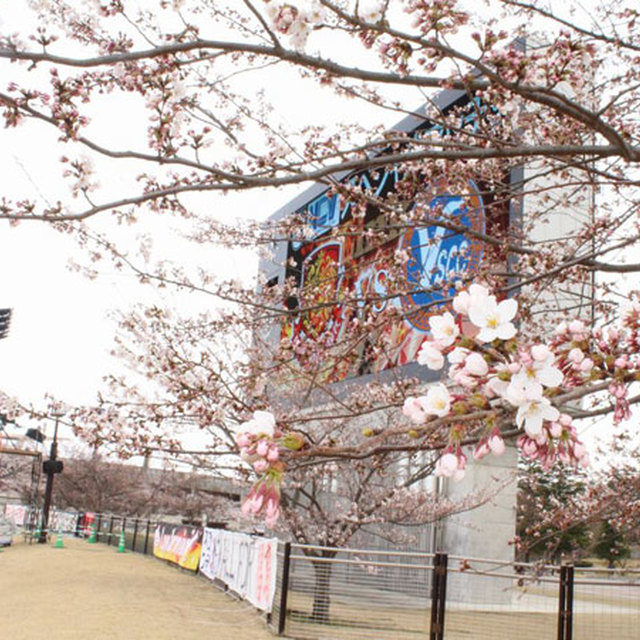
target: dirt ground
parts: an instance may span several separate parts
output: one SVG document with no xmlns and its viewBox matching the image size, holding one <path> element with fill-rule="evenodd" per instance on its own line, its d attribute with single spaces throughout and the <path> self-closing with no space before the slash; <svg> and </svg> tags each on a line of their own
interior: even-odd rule
<svg viewBox="0 0 640 640">
<path fill-rule="evenodd" d="M 94 638 L 98 640 L 186 640 L 208 638 L 215 640 L 265 640 L 273 638 L 254 609 L 229 597 L 204 580 L 151 557 L 132 553 L 117 553 L 115 548 L 76 539 L 64 539 L 64 549 L 56 549 L 53 544 L 29 546 L 17 537 L 14 545 L 0 552 L 0 639 L 5 640 L 65 640 Z"/>
</svg>

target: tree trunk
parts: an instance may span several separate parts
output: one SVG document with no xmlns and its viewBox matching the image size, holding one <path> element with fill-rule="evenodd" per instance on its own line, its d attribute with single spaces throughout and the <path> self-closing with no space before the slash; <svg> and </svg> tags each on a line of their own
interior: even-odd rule
<svg viewBox="0 0 640 640">
<path fill-rule="evenodd" d="M 332 567 L 331 563 L 312 561 L 315 577 L 312 618 L 314 622 L 324 623 L 328 623 L 330 618 L 330 597 L 331 577 Z"/>
</svg>

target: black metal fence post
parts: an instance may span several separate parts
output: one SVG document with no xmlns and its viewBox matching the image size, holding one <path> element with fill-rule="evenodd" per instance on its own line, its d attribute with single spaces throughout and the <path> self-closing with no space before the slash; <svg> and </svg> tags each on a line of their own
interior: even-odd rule
<svg viewBox="0 0 640 640">
<path fill-rule="evenodd" d="M 134 520 L 134 528 L 132 544 L 132 549 L 135 553 L 136 549 L 136 545 L 138 529 L 138 520 L 137 516 Z"/>
<path fill-rule="evenodd" d="M 111 546 L 112 542 L 113 526 L 114 520 L 114 516 L 112 515 L 110 519 L 110 522 L 108 536 L 108 543 L 107 541 L 108 546 Z"/>
<path fill-rule="evenodd" d="M 281 590 L 280 605 L 277 631 L 278 635 L 283 635 L 286 625 L 287 605 L 289 586 L 291 546 L 291 542 L 285 542 L 284 547 L 283 568 L 282 573 Z"/>
<path fill-rule="evenodd" d="M 150 531 L 150 520 L 147 520 L 145 540 L 143 554 L 145 555 L 147 554 L 149 537 Z"/>
<path fill-rule="evenodd" d="M 559 591 L 558 628 L 557 640 L 572 640 L 573 625 L 572 623 L 573 611 L 574 573 L 574 566 L 563 565 L 560 570 Z"/>
<path fill-rule="evenodd" d="M 443 553 L 435 553 L 434 560 L 432 578 L 431 601 L 431 613 L 430 632 L 429 636 L 430 640 L 444 640 L 444 629 L 446 605 L 446 587 L 448 556 Z"/>
<path fill-rule="evenodd" d="M 99 542 L 100 538 L 101 520 L 101 514 L 97 514 L 96 533 L 96 542 Z"/>
<path fill-rule="evenodd" d="M 124 518 L 123 516 L 121 526 L 121 531 L 124 536 L 124 545 L 125 549 L 127 548 L 126 539 L 126 524 L 127 520 L 125 516 Z"/>
</svg>

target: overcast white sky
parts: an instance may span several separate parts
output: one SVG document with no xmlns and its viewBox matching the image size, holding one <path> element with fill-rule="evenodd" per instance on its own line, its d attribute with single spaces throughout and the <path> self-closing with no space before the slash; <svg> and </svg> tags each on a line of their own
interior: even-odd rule
<svg viewBox="0 0 640 640">
<path fill-rule="evenodd" d="M 11 229 L 8 223 L 0 220 L 0 307 L 13 307 L 14 313 L 9 338 L 0 341 L 0 388 L 25 400 L 37 401 L 47 390 L 72 403 L 91 402 L 106 370 L 113 365 L 107 355 L 115 325 L 107 319 L 108 310 L 128 308 L 140 295 L 131 275 L 115 273 L 108 265 L 101 267 L 101 277 L 94 282 L 68 270 L 68 260 L 80 251 L 73 241 L 37 222 L 25 223 Z M 28 127 L 12 130 L 0 129 L 0 193 L 7 195 L 33 194 L 51 202 L 64 197 L 67 192 L 60 180 L 58 157 L 70 151 L 56 142 L 56 135 L 43 126 Z M 296 187 L 284 192 L 267 191 L 200 198 L 198 207 L 227 220 L 230 213 L 259 218 L 270 214 L 305 187 Z M 282 119 L 298 118 L 298 124 L 335 118 L 326 104 L 326 91 L 316 103 L 309 100 L 309 86 L 300 97 L 291 91 L 291 77 L 284 77 L 279 70 L 276 75 L 260 74 L 271 94 L 281 99 Z M 113 126 L 103 125 L 97 133 L 116 148 L 145 147 L 146 126 L 131 126 L 131 105 L 119 97 L 104 104 L 99 120 L 104 121 L 106 115 Z M 0 0 L 0 29 L 11 32 L 22 30 L 30 24 L 23 5 L 12 0 Z M 215 251 L 203 247 L 200 257 L 222 277 L 235 277 L 241 267 L 226 255 L 218 260 Z M 177 250 L 169 223 L 164 219 L 152 227 L 164 253 Z M 131 175 L 112 169 L 99 176 L 101 185 L 115 191 L 124 186 Z M 25 76 L 25 66 L 0 65 L 0 85 Z M 367 109 L 355 103 L 354 108 L 363 125 L 367 117 Z M 96 224 L 103 229 L 108 228 L 108 216 L 104 214 Z M 417 106 L 422 99 L 416 92 L 410 106 Z M 250 85 L 252 91 L 259 89 L 252 78 Z M 390 113 L 390 123 L 400 118 Z M 45 66 L 35 73 L 48 73 Z M 245 257 L 241 264 L 248 273 Z"/>
</svg>

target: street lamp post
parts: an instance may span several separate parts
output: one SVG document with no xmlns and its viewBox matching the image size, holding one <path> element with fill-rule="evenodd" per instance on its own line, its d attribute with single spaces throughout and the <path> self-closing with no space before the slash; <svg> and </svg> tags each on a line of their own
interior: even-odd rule
<svg viewBox="0 0 640 640">
<path fill-rule="evenodd" d="M 46 483 L 41 525 L 40 534 L 38 542 L 42 544 L 46 543 L 49 530 L 49 515 L 51 503 L 54 477 L 56 473 L 61 473 L 63 468 L 63 463 L 57 459 L 57 439 L 59 419 L 63 414 L 59 412 L 54 414 L 55 418 L 55 423 L 54 434 L 50 449 L 50 454 L 49 459 L 43 463 L 43 470 L 47 477 Z"/>
</svg>

